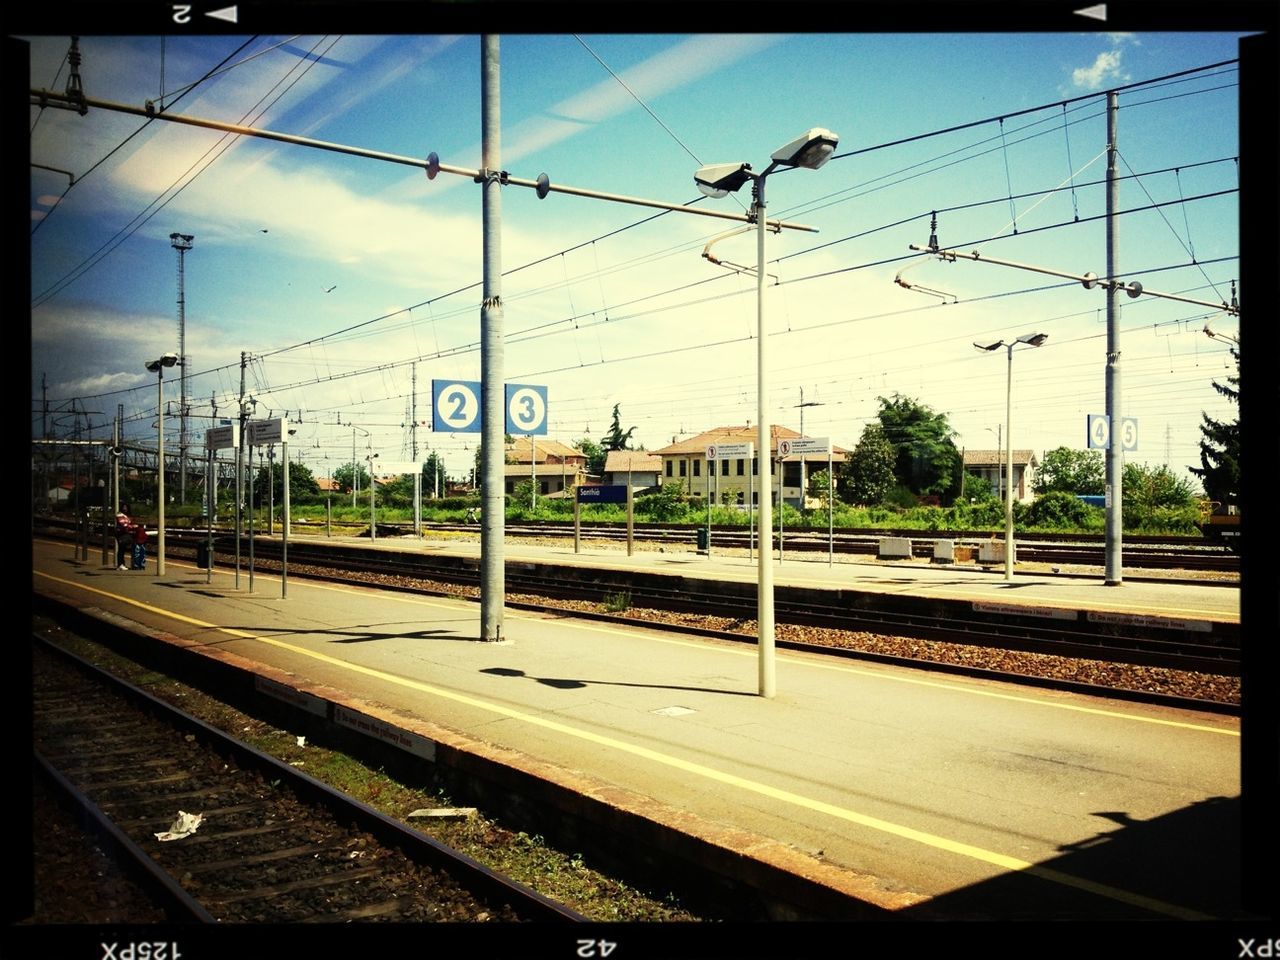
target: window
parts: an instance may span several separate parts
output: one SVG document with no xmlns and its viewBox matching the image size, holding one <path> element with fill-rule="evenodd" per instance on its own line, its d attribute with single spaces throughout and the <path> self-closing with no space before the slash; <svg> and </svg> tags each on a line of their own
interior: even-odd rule
<svg viewBox="0 0 1280 960">
<path fill-rule="evenodd" d="M 708 476 L 716 476 L 716 461 L 711 459 L 708 463 Z"/>
<path fill-rule="evenodd" d="M 687 461 L 682 459 L 679 464 L 679 474 L 681 477 L 685 477 L 687 473 Z"/>
<path fill-rule="evenodd" d="M 692 461 L 693 474 L 694 478 L 700 476 L 700 467 L 701 461 L 696 459 Z"/>
<path fill-rule="evenodd" d="M 665 463 L 665 473 L 667 477 L 673 477 L 673 461 L 668 459 Z"/>
<path fill-rule="evenodd" d="M 752 476 L 757 476 L 759 471 L 758 470 L 758 458 L 752 458 Z"/>
<path fill-rule="evenodd" d="M 743 476 L 744 472 L 745 462 L 743 458 L 739 458 L 737 461 L 737 468 L 736 472 L 738 476 Z"/>
</svg>

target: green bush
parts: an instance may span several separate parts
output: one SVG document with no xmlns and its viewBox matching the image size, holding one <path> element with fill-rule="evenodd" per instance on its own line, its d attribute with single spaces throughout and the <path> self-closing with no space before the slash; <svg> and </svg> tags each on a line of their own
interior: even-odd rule
<svg viewBox="0 0 1280 960">
<path fill-rule="evenodd" d="M 1104 512 L 1098 508 L 1089 506 L 1073 494 L 1062 491 L 1049 491 L 1036 499 L 1026 508 L 1025 521 L 1028 526 L 1047 530 L 1062 531 L 1077 529 L 1084 530 L 1096 527 Z"/>
</svg>

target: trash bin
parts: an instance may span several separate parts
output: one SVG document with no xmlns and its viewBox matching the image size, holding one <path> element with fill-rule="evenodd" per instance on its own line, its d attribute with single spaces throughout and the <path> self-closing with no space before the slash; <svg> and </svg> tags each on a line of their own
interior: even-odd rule
<svg viewBox="0 0 1280 960">
<path fill-rule="evenodd" d="M 211 551 L 207 541 L 198 541 L 196 544 L 196 559 L 197 567 L 203 569 L 211 569 L 212 565 L 211 560 Z"/>
<path fill-rule="evenodd" d="M 709 551 L 710 544 L 709 539 L 709 528 L 703 527 L 698 527 L 696 533 L 697 550 L 700 552 L 705 552 Z"/>
</svg>

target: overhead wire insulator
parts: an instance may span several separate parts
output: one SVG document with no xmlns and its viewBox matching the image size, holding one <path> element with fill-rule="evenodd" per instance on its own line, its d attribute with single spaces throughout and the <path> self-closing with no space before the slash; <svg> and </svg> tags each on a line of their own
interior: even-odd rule
<svg viewBox="0 0 1280 960">
<path fill-rule="evenodd" d="M 78 48 L 78 36 L 73 36 L 68 54 L 69 74 L 65 91 L 65 96 L 77 104 L 77 110 L 81 116 L 87 114 L 88 109 L 79 71 L 81 60 L 81 55 Z"/>
</svg>

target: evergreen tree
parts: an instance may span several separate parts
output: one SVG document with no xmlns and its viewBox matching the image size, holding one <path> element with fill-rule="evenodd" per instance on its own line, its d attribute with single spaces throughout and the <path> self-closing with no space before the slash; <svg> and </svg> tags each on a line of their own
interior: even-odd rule
<svg viewBox="0 0 1280 960">
<path fill-rule="evenodd" d="M 612 422 L 610 430 L 601 440 L 600 444 L 606 452 L 611 451 L 630 449 L 628 445 L 631 437 L 636 427 L 632 426 L 624 432 L 621 428 L 620 413 L 620 404 L 615 404 L 612 415 Z"/>
<path fill-rule="evenodd" d="M 1240 426 L 1238 417 L 1232 422 L 1217 421 L 1202 413 L 1200 452 L 1201 467 L 1188 467 L 1189 471 L 1200 479 L 1207 497 L 1224 505 L 1238 505 L 1240 486 Z M 1239 403 L 1239 353 L 1236 347 L 1230 351 L 1236 363 L 1236 375 L 1228 378 L 1226 384 L 1212 383 L 1214 389 L 1234 403 Z"/>
<path fill-rule="evenodd" d="M 871 505 L 880 503 L 895 483 L 894 467 L 896 458 L 896 451 L 885 435 L 883 427 L 878 422 L 866 425 L 856 447 L 839 470 L 837 480 L 839 498 L 848 504 Z"/>
</svg>

